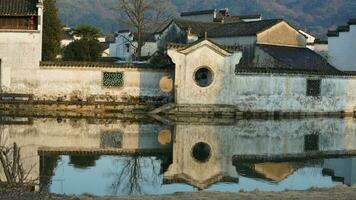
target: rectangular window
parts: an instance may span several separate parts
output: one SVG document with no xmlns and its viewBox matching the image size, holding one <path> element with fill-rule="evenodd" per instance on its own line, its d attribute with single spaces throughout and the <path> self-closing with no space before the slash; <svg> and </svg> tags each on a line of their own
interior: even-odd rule
<svg viewBox="0 0 356 200">
<path fill-rule="evenodd" d="M 321 93 L 321 80 L 307 80 L 307 96 L 320 97 Z"/>
<path fill-rule="evenodd" d="M 123 72 L 103 72 L 103 86 L 108 87 L 122 87 L 124 83 L 124 79 L 123 81 L 124 76 Z"/>
<path fill-rule="evenodd" d="M 306 135 L 304 137 L 304 150 L 305 152 L 312 151 L 318 151 L 319 149 L 319 134 L 317 133 L 312 133 L 314 134 Z"/>
<path fill-rule="evenodd" d="M 130 44 L 125 44 L 127 54 L 128 53 L 130 53 Z"/>
<path fill-rule="evenodd" d="M 1 17 L 0 20 L 0 29 L 10 29 L 27 30 L 37 30 L 38 17 Z"/>
</svg>

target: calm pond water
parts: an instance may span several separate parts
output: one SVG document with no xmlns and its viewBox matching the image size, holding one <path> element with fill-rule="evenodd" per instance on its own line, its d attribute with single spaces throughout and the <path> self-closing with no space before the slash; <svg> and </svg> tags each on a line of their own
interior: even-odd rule
<svg viewBox="0 0 356 200">
<path fill-rule="evenodd" d="M 0 117 L 0 145 L 10 147 L 14 143 L 21 147 L 21 156 L 24 168 L 30 171 L 29 178 L 39 179 L 38 183 L 42 189 L 53 193 L 62 194 L 127 195 L 156 194 L 168 194 L 178 192 L 205 190 L 210 191 L 227 191 L 231 192 L 260 190 L 265 191 L 304 190 L 314 187 L 321 188 L 330 188 L 342 183 L 349 186 L 356 184 L 356 157 L 352 157 L 356 149 L 356 119 L 351 118 L 339 119 L 326 119 L 242 120 L 226 123 L 193 123 L 189 120 L 173 123 L 163 124 L 152 120 L 140 122 L 116 119 L 104 120 L 95 119 L 17 118 Z M 348 152 L 349 156 L 341 155 Z"/>
</svg>

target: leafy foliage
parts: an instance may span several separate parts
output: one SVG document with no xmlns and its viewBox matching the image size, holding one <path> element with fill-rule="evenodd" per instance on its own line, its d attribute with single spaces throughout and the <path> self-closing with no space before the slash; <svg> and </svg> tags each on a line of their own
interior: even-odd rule
<svg viewBox="0 0 356 200">
<path fill-rule="evenodd" d="M 62 26 L 60 20 L 58 16 L 56 5 L 56 0 L 48 0 L 44 1 L 44 6 L 43 37 L 42 60 L 55 60 L 57 55 L 60 54 L 61 48 L 60 43 L 62 36 Z"/>
<path fill-rule="evenodd" d="M 79 39 L 81 40 L 76 40 L 68 45 L 64 50 L 63 55 L 63 60 L 68 61 L 98 61 L 104 49 L 102 45 L 99 41 L 95 40 L 89 40 Z"/>
<path fill-rule="evenodd" d="M 96 39 L 100 36 L 100 33 L 98 29 L 92 26 L 88 25 L 78 25 L 74 30 L 74 34 L 79 37 L 80 37 L 80 39 L 70 43 L 69 45 L 64 48 L 63 53 L 63 60 L 68 61 L 98 61 L 102 54 L 104 50 L 104 49 L 103 45 Z"/>
<path fill-rule="evenodd" d="M 74 29 L 74 35 L 81 37 L 81 39 L 86 40 L 96 40 L 99 36 L 100 38 L 100 33 L 98 29 L 92 26 L 88 25 L 78 25 L 77 28 Z"/>
<path fill-rule="evenodd" d="M 169 66 L 173 64 L 170 58 L 163 49 L 159 49 L 149 60 L 151 65 L 159 67 L 163 67 Z"/>
</svg>

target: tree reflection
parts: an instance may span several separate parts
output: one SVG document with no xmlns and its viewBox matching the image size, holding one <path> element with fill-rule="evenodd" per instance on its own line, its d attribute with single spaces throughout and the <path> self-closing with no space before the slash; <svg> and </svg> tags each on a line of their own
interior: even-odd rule
<svg viewBox="0 0 356 200">
<path fill-rule="evenodd" d="M 119 170 L 111 173 L 108 175 L 114 177 L 114 182 L 111 184 L 110 189 L 112 195 L 117 195 L 120 193 L 129 195 L 138 194 L 144 194 L 144 190 L 143 186 L 146 185 L 153 186 L 159 184 L 160 167 L 157 167 L 157 159 L 154 157 L 148 157 L 133 156 L 129 157 L 125 157 L 118 159 L 114 161 L 116 165 Z"/>
</svg>

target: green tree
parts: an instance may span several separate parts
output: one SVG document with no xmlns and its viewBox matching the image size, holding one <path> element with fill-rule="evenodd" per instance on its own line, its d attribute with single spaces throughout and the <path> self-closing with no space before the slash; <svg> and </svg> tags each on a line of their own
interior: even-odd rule
<svg viewBox="0 0 356 200">
<path fill-rule="evenodd" d="M 43 29 L 43 34 L 42 55 L 42 60 L 48 61 L 53 60 L 55 60 L 57 55 L 60 54 L 61 49 L 62 29 L 62 25 L 60 20 L 58 16 L 58 11 L 56 7 L 56 0 L 45 0 L 44 3 Z"/>
<path fill-rule="evenodd" d="M 96 28 L 92 26 L 88 25 L 78 25 L 74 30 L 74 35 L 81 37 L 81 39 L 86 40 L 97 40 L 100 35 L 100 31 Z"/>
<path fill-rule="evenodd" d="M 95 40 L 87 40 L 81 39 L 75 41 L 71 43 L 64 49 L 63 56 L 63 60 L 68 61 L 98 61 L 104 49 L 102 45 L 99 41 Z"/>
<path fill-rule="evenodd" d="M 98 29 L 92 26 L 88 25 L 78 25 L 74 30 L 74 34 L 81 38 L 78 40 L 76 40 L 68 45 L 68 46 L 64 48 L 63 55 L 63 60 L 68 61 L 96 61 L 101 57 L 103 50 L 104 52 L 104 48 L 103 46 L 97 39 L 100 35 L 100 33 Z"/>
</svg>

